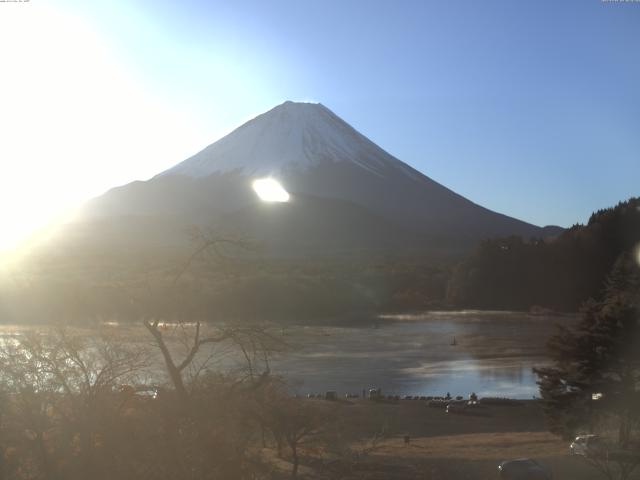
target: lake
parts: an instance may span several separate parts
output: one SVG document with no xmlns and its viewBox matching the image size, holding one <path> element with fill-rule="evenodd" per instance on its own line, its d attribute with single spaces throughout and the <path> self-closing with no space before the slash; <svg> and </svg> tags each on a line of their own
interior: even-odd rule
<svg viewBox="0 0 640 480">
<path fill-rule="evenodd" d="M 547 364 L 545 345 L 547 338 L 554 333 L 557 324 L 572 324 L 577 317 L 573 315 L 533 315 L 517 312 L 485 311 L 456 311 L 452 312 L 430 312 L 412 315 L 388 315 L 370 319 L 370 326 L 288 326 L 272 330 L 288 345 L 286 351 L 275 356 L 270 363 L 272 373 L 283 376 L 293 393 L 304 395 L 335 390 L 341 395 L 346 393 L 359 394 L 373 387 L 381 388 L 384 394 L 444 396 L 448 392 L 455 396 L 475 392 L 480 396 L 500 396 L 526 399 L 539 394 L 532 368 Z M 103 326 L 134 347 L 148 349 L 154 359 L 146 374 L 149 383 L 162 383 L 167 380 L 162 359 L 145 329 L 140 324 L 128 325 L 109 322 Z M 166 334 L 173 332 L 169 345 L 178 361 L 186 355 L 193 325 L 186 325 L 184 330 L 170 327 Z M 231 371 L 244 361 L 242 357 L 228 347 L 219 347 L 211 368 Z M 0 326 L 0 336 L 8 338 L 27 328 L 40 329 L 40 327 Z M 202 350 L 197 357 L 203 362 L 209 358 L 209 351 Z M 93 336 L 97 334 L 96 329 L 83 329 L 84 335 Z"/>
<path fill-rule="evenodd" d="M 574 320 L 575 316 L 543 316 L 514 312 L 458 311 L 381 317 L 377 327 L 286 327 L 283 336 L 292 347 L 291 351 L 273 362 L 273 370 L 286 378 L 293 392 L 304 395 L 334 390 L 343 393 L 361 394 L 362 390 L 374 387 L 382 388 L 384 394 L 441 396 L 449 392 L 453 395 L 466 395 L 473 391 L 482 396 L 502 396 L 514 398 L 531 398 L 539 393 L 532 367 L 548 364 L 545 352 L 545 343 L 548 336 L 554 333 L 556 324 L 567 324 Z"/>
</svg>

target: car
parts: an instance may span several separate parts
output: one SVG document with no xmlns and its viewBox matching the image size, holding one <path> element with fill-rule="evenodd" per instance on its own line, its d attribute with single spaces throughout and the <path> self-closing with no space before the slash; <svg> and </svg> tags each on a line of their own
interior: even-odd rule
<svg viewBox="0 0 640 480">
<path fill-rule="evenodd" d="M 571 455 L 579 455 L 592 458 L 597 457 L 606 456 L 607 451 L 607 447 L 604 441 L 600 436 L 593 434 L 586 435 L 578 435 L 570 445 L 569 450 Z"/>
<path fill-rule="evenodd" d="M 504 461 L 498 466 L 499 475 L 501 479 L 506 480 L 552 480 L 552 473 L 549 467 L 542 464 L 535 460 L 527 458 L 518 458 L 520 459 L 515 459 Z"/>
</svg>

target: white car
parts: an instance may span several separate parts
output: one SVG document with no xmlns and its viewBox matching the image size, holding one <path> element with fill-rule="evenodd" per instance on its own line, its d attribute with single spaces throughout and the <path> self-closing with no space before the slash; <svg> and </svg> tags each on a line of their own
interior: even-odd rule
<svg viewBox="0 0 640 480">
<path fill-rule="evenodd" d="M 597 457 L 606 455 L 607 449 L 606 445 L 603 439 L 597 435 L 591 434 L 587 435 L 578 435 L 570 445 L 570 455 L 581 455 L 587 457 Z"/>
</svg>

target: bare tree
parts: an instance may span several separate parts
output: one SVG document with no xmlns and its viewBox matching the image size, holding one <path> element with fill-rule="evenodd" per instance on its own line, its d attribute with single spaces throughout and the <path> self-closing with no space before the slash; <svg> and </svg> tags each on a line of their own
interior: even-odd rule
<svg viewBox="0 0 640 480">
<path fill-rule="evenodd" d="M 255 381 L 258 372 L 256 371 L 257 361 L 261 360 L 264 370 L 258 375 L 263 376 L 269 373 L 268 357 L 271 352 L 282 349 L 283 342 L 270 334 L 268 328 L 262 325 L 256 326 L 216 325 L 204 324 L 199 317 L 190 322 L 184 317 L 177 317 L 174 330 L 179 331 L 184 349 L 181 357 L 170 348 L 168 337 L 169 331 L 159 317 L 151 319 L 145 318 L 143 322 L 144 327 L 151 335 L 162 356 L 167 373 L 178 397 L 184 402 L 188 399 L 189 395 L 185 373 L 195 371 L 196 375 L 206 368 L 208 361 L 212 360 L 211 349 L 224 344 L 231 346 L 241 354 L 244 360 L 249 379 Z M 182 266 L 178 268 L 173 277 L 167 295 L 179 301 L 177 297 L 178 285 L 187 274 L 197 277 L 204 274 L 205 267 L 219 267 L 223 273 L 228 274 L 231 260 L 230 255 L 238 250 L 249 251 L 254 247 L 248 240 L 233 236 L 221 236 L 209 230 L 194 228 L 190 234 L 196 246 Z M 200 353 L 206 359 L 194 368 L 194 362 Z M 202 351 L 210 347 L 206 353 Z"/>
<path fill-rule="evenodd" d="M 264 417 L 267 427 L 272 433 L 278 445 L 279 455 L 283 442 L 287 445 L 291 453 L 292 465 L 292 477 L 296 477 L 299 469 L 300 461 L 300 447 L 313 439 L 317 439 L 321 433 L 333 420 L 333 415 L 325 405 L 320 405 L 313 402 L 308 402 L 302 399 L 289 397 L 286 392 L 280 389 L 275 389 L 265 407 Z"/>
<path fill-rule="evenodd" d="M 35 470 L 34 476 L 50 479 L 79 475 L 104 478 L 109 476 L 111 457 L 120 446 L 118 441 L 111 442 L 111 450 L 105 443 L 122 406 L 120 388 L 122 384 L 134 383 L 147 364 L 146 352 L 138 348 L 134 349 L 109 335 L 84 335 L 76 331 L 72 333 L 64 329 L 42 332 L 28 332 L 4 342 L 0 351 L 0 363 L 3 386 L 10 396 L 8 422 L 13 433 L 11 443 L 20 450 L 20 470 Z"/>
<path fill-rule="evenodd" d="M 190 393 L 187 387 L 184 375 L 187 370 L 192 367 L 197 356 L 205 347 L 219 345 L 226 343 L 231 345 L 239 351 L 246 363 L 246 375 L 252 382 L 270 373 L 268 359 L 269 353 L 277 350 L 283 345 L 277 338 L 270 333 L 268 327 L 262 326 L 217 326 L 209 328 L 210 332 L 206 335 L 202 334 L 203 326 L 201 321 L 196 321 L 192 327 L 192 332 L 189 338 L 188 350 L 182 358 L 177 360 L 169 347 L 165 332 L 160 321 L 145 321 L 144 325 L 153 337 L 162 355 L 167 372 L 179 399 L 186 402 Z M 196 369 L 197 374 L 204 369 L 212 357 L 207 355 L 204 360 Z M 265 369 L 258 373 L 256 369 L 256 357 L 262 358 Z M 188 336 L 189 325 L 181 323 L 178 327 Z"/>
<path fill-rule="evenodd" d="M 640 463 L 640 452 L 626 451 L 608 451 L 595 455 L 593 454 L 581 456 L 584 462 L 594 468 L 608 480 L 627 480 Z"/>
</svg>

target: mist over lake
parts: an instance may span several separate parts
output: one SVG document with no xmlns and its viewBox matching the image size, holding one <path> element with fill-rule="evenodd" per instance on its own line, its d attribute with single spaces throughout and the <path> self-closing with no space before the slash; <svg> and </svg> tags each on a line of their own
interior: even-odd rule
<svg viewBox="0 0 640 480">
<path fill-rule="evenodd" d="M 467 395 L 473 391 L 482 396 L 504 396 L 514 398 L 530 398 L 539 393 L 531 367 L 547 364 L 544 350 L 547 337 L 553 333 L 557 323 L 567 324 L 573 321 L 573 316 L 532 315 L 516 312 L 454 311 L 382 317 L 380 322 L 372 327 L 289 327 L 283 330 L 286 341 L 292 346 L 292 350 L 276 359 L 272 366 L 274 373 L 283 375 L 297 394 L 321 393 L 329 389 L 344 393 L 362 394 L 362 389 L 379 386 L 385 394 L 412 395 Z"/>
<path fill-rule="evenodd" d="M 482 396 L 500 396 L 523 399 L 539 395 L 532 368 L 546 365 L 545 342 L 559 324 L 569 325 L 575 321 L 575 315 L 533 315 L 522 312 L 465 310 L 371 317 L 370 323 L 357 326 L 313 326 L 303 325 L 273 326 L 272 333 L 283 345 L 282 351 L 273 355 L 270 361 L 271 374 L 283 376 L 292 394 L 305 395 L 334 390 L 341 394 L 362 394 L 362 389 L 381 388 L 384 394 L 403 395 L 467 395 L 473 391 Z M 102 330 L 117 336 L 120 340 L 142 349 L 151 347 L 152 340 L 139 325 L 106 323 Z M 214 348 L 215 358 L 207 364 L 212 371 L 228 373 L 244 368 L 244 361 L 238 353 L 228 346 Z M 163 384 L 166 380 L 161 357 L 151 349 L 153 359 L 143 378 L 148 384 Z M 194 325 L 167 324 L 168 333 L 175 328 L 170 345 L 177 357 L 185 353 L 181 330 L 190 335 Z M 2 326 L 2 332 L 5 339 L 23 331 L 26 327 Z M 206 362 L 211 351 L 206 348 L 198 354 L 198 364 Z M 97 335 L 94 329 L 81 329 L 88 336 Z"/>
</svg>

